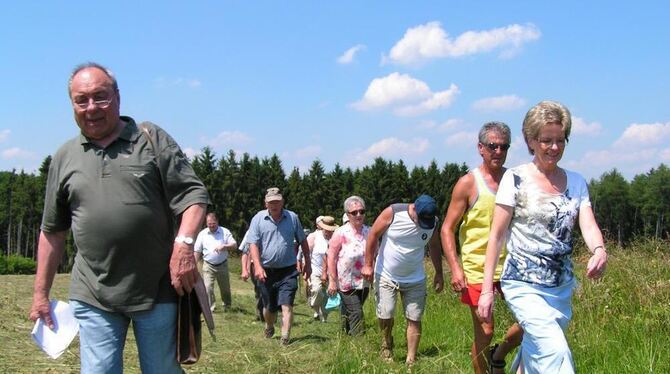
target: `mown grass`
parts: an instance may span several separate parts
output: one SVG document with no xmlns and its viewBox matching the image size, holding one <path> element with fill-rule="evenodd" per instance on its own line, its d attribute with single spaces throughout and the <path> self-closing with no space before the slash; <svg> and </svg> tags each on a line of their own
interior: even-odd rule
<svg viewBox="0 0 670 374">
<path fill-rule="evenodd" d="M 607 276 L 601 282 L 581 281 L 574 299 L 574 316 L 568 332 L 568 336 L 578 371 L 584 373 L 670 373 L 670 344 L 666 343 L 670 330 L 670 249 L 667 244 L 661 245 L 646 243 L 637 248 L 612 251 Z M 199 363 L 184 368 L 190 373 L 218 373 L 227 372 L 273 373 L 403 373 L 408 371 L 404 364 L 405 354 L 404 322 L 398 318 L 394 333 L 396 345 L 393 363 L 383 362 L 378 355 L 381 337 L 375 320 L 372 299 L 365 306 L 367 331 L 364 337 L 352 338 L 339 333 L 338 313 L 333 313 L 326 324 L 312 321 L 302 290 L 297 300 L 295 321 L 291 346 L 281 347 L 277 339 L 262 338 L 263 326 L 254 320 L 252 286 L 233 277 L 234 307 L 230 313 L 215 312 L 217 341 L 213 341 L 206 333 L 203 337 L 204 354 Z M 29 335 L 33 324 L 26 318 L 31 300 L 33 275 L 9 275 L 0 277 L 0 373 L 44 372 L 66 373 L 79 371 L 78 339 L 58 360 L 51 360 L 34 345 Z M 471 373 L 469 354 L 471 340 L 471 322 L 468 310 L 453 293 L 447 292 L 438 295 L 430 291 L 424 323 L 418 362 L 410 370 L 417 373 Z M 128 373 L 139 372 L 136 349 L 131 331 L 126 345 L 125 368 Z M 502 302 L 497 302 L 496 311 L 498 329 L 495 340 L 499 340 L 512 319 Z M 52 293 L 52 298 L 67 299 L 68 275 L 63 274 L 56 277 Z M 582 255 L 575 258 L 578 276 L 582 280 L 587 257 Z M 231 259 L 231 271 L 237 272 L 240 267 L 236 259 Z"/>
</svg>

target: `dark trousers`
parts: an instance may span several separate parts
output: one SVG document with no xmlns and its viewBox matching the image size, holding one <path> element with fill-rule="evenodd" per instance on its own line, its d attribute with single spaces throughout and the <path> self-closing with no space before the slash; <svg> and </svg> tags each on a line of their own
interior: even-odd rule
<svg viewBox="0 0 670 374">
<path fill-rule="evenodd" d="M 342 329 L 348 334 L 353 336 L 363 334 L 365 331 L 364 317 L 363 310 L 363 305 L 369 294 L 369 289 L 367 287 L 361 290 L 353 290 L 345 292 L 340 291 L 341 303 Z"/>
</svg>

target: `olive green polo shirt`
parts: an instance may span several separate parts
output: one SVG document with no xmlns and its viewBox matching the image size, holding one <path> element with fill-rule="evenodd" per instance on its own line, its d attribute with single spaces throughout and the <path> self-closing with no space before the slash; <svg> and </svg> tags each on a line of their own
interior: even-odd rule
<svg viewBox="0 0 670 374">
<path fill-rule="evenodd" d="M 153 124 L 148 124 L 154 147 L 130 117 L 120 117 L 126 124 L 118 138 L 104 149 L 98 147 L 81 134 L 63 145 L 53 157 L 49 170 L 41 229 L 46 232 L 59 232 L 71 228 L 77 249 L 70 288 L 70 299 L 78 300 L 107 311 L 130 312 L 150 309 L 155 302 L 174 302 L 176 293 L 170 283 L 169 266 L 174 237 L 174 221 L 185 209 L 194 204 L 209 204 L 208 194 L 203 184 L 197 177 L 178 145 L 165 131 Z"/>
</svg>

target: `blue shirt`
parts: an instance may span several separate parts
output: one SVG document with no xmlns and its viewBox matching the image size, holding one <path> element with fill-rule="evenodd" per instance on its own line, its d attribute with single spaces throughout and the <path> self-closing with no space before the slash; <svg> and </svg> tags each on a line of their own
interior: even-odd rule
<svg viewBox="0 0 670 374">
<path fill-rule="evenodd" d="M 248 233 L 248 242 L 256 244 L 259 247 L 261 263 L 264 268 L 281 268 L 296 265 L 296 261 L 295 242 L 302 243 L 305 237 L 302 226 L 299 220 L 298 215 L 291 211 L 283 209 L 281 219 L 276 223 L 270 215 L 268 210 L 263 210 L 257 213 L 252 219 Z"/>
</svg>

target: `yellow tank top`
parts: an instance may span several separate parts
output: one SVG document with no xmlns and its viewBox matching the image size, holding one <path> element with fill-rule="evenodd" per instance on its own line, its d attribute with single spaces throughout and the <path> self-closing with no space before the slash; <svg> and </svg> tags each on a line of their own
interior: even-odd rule
<svg viewBox="0 0 670 374">
<path fill-rule="evenodd" d="M 469 284 L 479 284 L 483 283 L 483 276 L 485 257 L 491 223 L 495 206 L 495 194 L 489 189 L 478 167 L 471 172 L 474 178 L 477 190 L 477 196 L 475 202 L 467 211 L 464 215 L 462 222 L 459 228 L 459 242 L 461 246 L 461 259 L 466 279 Z M 506 254 L 505 246 L 503 246 L 494 276 L 494 281 L 499 281 L 503 266 L 500 259 L 504 259 Z"/>
</svg>

